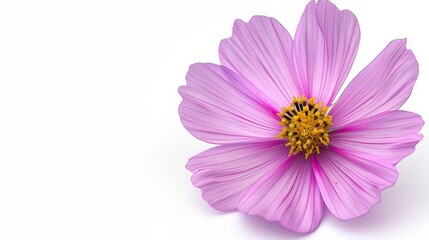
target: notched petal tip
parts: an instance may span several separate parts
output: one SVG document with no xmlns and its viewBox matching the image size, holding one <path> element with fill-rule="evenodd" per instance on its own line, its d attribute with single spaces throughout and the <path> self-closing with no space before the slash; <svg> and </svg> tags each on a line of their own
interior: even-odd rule
<svg viewBox="0 0 429 240">
<path fill-rule="evenodd" d="M 407 38 L 397 38 L 399 39 L 395 39 L 389 42 L 389 44 L 384 48 L 387 49 L 390 45 L 390 47 L 394 46 L 399 49 L 402 50 L 409 50 L 406 46 L 407 42 Z"/>
<path fill-rule="evenodd" d="M 245 21 L 241 19 L 235 19 L 233 25 L 232 32 L 230 36 L 221 40 L 218 49 L 218 53 L 221 58 L 222 58 L 222 53 L 225 49 L 228 43 L 235 40 L 242 30 L 240 30 L 244 28 L 248 25 L 251 25 L 258 24 L 263 21 L 267 19 L 271 21 L 273 21 L 279 24 L 280 26 L 280 24 L 275 18 L 266 16 L 264 15 L 254 15 L 247 21 Z"/>
<path fill-rule="evenodd" d="M 183 98 L 184 97 L 183 93 L 187 87 L 186 85 L 181 85 L 183 86 L 179 86 L 177 92 L 178 90 L 178 92 L 181 96 Z M 182 100 L 183 103 L 183 99 Z"/>
</svg>

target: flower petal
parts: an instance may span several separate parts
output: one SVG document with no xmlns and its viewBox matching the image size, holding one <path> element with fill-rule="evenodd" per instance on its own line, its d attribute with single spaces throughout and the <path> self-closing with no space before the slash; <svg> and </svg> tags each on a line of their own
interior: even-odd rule
<svg viewBox="0 0 429 240">
<path fill-rule="evenodd" d="M 358 49 L 360 38 L 360 30 L 358 22 L 353 13 L 347 10 L 340 11 L 335 5 L 328 1 L 310 1 L 305 10 L 298 26 L 293 44 L 293 57 L 297 74 L 300 78 L 301 88 L 304 94 L 308 97 L 316 97 L 317 101 L 321 101 L 326 105 L 330 105 L 340 89 L 350 70 Z"/>
<path fill-rule="evenodd" d="M 298 232 L 310 232 L 316 229 L 319 224 L 323 214 L 324 205 L 312 170 L 312 161 L 304 159 L 301 155 L 284 158 L 282 164 L 267 173 L 248 189 L 241 199 L 239 204 L 238 209 L 243 212 L 250 215 L 259 215 L 270 221 L 278 221 L 287 229 Z"/>
<path fill-rule="evenodd" d="M 230 70 L 224 67 L 212 64 L 206 64 L 198 63 L 191 66 L 186 77 L 187 81 L 187 86 L 180 87 L 179 91 L 183 98 L 183 100 L 179 107 L 179 113 L 183 124 L 188 131 L 196 137 L 206 142 L 219 144 L 235 142 L 256 141 L 259 139 L 272 139 L 281 131 L 276 114 L 278 110 L 273 108 L 264 98 L 262 94 L 255 90 L 247 81 Z"/>
<path fill-rule="evenodd" d="M 357 75 L 347 87 L 329 113 L 333 118 L 333 129 L 337 129 L 357 120 L 370 117 L 386 111 L 397 110 L 407 100 L 410 95 L 419 71 L 418 64 L 413 53 L 408 49 L 406 49 L 406 40 L 395 40 L 390 43 L 370 64 Z"/>
<path fill-rule="evenodd" d="M 387 161 L 393 165 L 397 164 L 401 160 L 406 156 L 412 153 L 415 149 L 416 144 L 422 139 L 422 135 L 418 133 L 424 123 L 421 117 L 414 113 L 397 110 L 379 114 L 363 120 L 360 120 L 348 125 L 342 129 L 334 131 L 330 134 L 331 141 L 331 145 L 344 149 L 362 152 L 369 154 L 375 155 Z"/>
<path fill-rule="evenodd" d="M 296 78 L 291 55 L 292 38 L 286 29 L 278 22 L 273 18 L 261 16 L 254 16 L 248 23 L 238 20 L 235 21 L 232 38 L 225 39 L 220 43 L 219 52 L 220 60 L 223 65 L 233 70 L 250 81 L 263 93 L 270 99 L 273 104 L 280 108 L 290 103 L 293 96 L 300 96 L 300 91 L 297 90 L 294 82 Z"/>
<path fill-rule="evenodd" d="M 324 151 L 314 157 L 318 161 L 314 161 L 313 168 L 314 173 L 324 201 L 329 210 L 339 219 L 346 220 L 366 214 L 374 205 L 380 201 L 380 194 L 381 190 L 394 184 L 398 175 L 396 170 L 392 165 L 385 161 L 374 156 L 364 153 L 359 153 L 334 147 L 330 147 L 330 151 Z"/>
<path fill-rule="evenodd" d="M 286 158 L 288 153 L 284 145 L 278 141 L 263 143 L 249 143 L 229 145 L 224 145 L 212 148 L 190 159 L 186 167 L 193 172 L 192 181 L 194 185 L 202 190 L 203 198 L 213 207 L 219 210 L 224 211 L 234 210 L 237 206 L 240 199 L 246 189 L 257 181 L 261 177 L 273 168 L 277 166 Z"/>
</svg>

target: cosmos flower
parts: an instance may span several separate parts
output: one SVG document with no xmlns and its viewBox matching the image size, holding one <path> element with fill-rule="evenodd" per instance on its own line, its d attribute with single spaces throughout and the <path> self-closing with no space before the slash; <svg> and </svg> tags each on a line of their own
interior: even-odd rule
<svg viewBox="0 0 429 240">
<path fill-rule="evenodd" d="M 191 158 L 186 167 L 193 172 L 192 183 L 202 191 L 202 196 L 212 207 L 221 211 L 237 210 L 246 214 L 261 216 L 269 221 L 277 221 L 289 230 L 297 232 L 310 232 L 316 229 L 320 222 L 325 208 L 342 221 L 365 215 L 379 201 L 382 190 L 393 185 L 398 176 L 395 166 L 402 159 L 413 152 L 422 135 L 418 133 L 424 123 L 419 115 L 399 109 L 410 95 L 418 74 L 418 64 L 411 50 L 406 48 L 406 39 L 394 40 L 366 67 L 353 79 L 335 103 L 333 102 L 348 74 L 356 55 L 360 39 L 360 29 L 356 17 L 348 10 L 341 11 L 332 3 L 322 0 L 317 2 L 310 1 L 303 14 L 293 39 L 285 28 L 273 18 L 255 15 L 248 23 L 238 20 L 234 24 L 232 37 L 221 41 L 219 51 L 221 65 L 206 63 L 198 63 L 191 65 L 186 77 L 187 85 L 179 87 L 179 92 L 183 98 L 179 111 L 182 123 L 189 132 L 200 140 L 218 145 Z"/>
</svg>

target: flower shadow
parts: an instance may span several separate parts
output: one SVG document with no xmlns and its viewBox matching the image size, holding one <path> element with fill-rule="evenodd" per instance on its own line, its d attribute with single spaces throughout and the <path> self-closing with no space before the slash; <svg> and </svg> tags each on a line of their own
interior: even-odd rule
<svg viewBox="0 0 429 240">
<path fill-rule="evenodd" d="M 251 229 L 253 232 L 261 234 L 265 236 L 269 237 L 269 239 L 301 239 L 304 237 L 308 236 L 308 234 L 296 233 L 290 231 L 284 228 L 280 223 L 276 222 L 272 222 L 268 221 L 261 217 L 257 216 L 250 216 L 242 214 L 241 218 L 244 223 L 245 227 Z"/>
</svg>

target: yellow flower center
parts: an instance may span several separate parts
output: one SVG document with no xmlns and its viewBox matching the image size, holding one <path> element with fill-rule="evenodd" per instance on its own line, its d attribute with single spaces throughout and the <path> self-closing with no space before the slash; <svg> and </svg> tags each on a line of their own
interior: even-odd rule
<svg viewBox="0 0 429 240">
<path fill-rule="evenodd" d="M 308 99 L 303 95 L 301 98 L 293 97 L 293 101 L 289 107 L 283 107 L 282 111 L 278 115 L 281 119 L 280 123 L 283 127 L 281 132 L 275 137 L 288 139 L 288 142 L 284 145 L 290 147 L 289 155 L 294 155 L 300 152 L 305 152 L 305 157 L 306 159 L 315 152 L 319 154 L 321 145 L 327 146 L 329 143 L 329 128 L 332 124 L 332 117 L 327 114 L 329 107 L 325 106 L 323 107 L 322 102 L 317 103 L 315 98 Z"/>
</svg>

